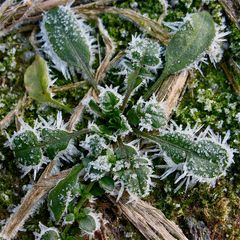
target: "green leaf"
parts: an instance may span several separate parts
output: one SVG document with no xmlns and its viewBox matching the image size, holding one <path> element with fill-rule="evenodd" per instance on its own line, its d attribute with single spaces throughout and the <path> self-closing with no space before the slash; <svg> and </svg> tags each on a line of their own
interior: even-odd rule
<svg viewBox="0 0 240 240">
<path fill-rule="evenodd" d="M 52 94 L 49 88 L 50 81 L 49 70 L 46 61 L 38 55 L 36 55 L 36 57 L 34 61 L 27 69 L 24 75 L 24 84 L 27 91 L 30 97 L 35 100 L 41 103 L 49 103 L 56 107 L 61 108 L 69 112 L 70 112 L 70 109 L 64 105 L 57 101 L 52 98 Z"/>
<path fill-rule="evenodd" d="M 163 106 L 159 103 L 155 97 L 153 97 L 148 101 L 144 101 L 141 97 L 138 101 L 132 108 L 127 115 L 129 123 L 136 127 L 139 126 L 141 131 L 146 129 L 147 131 L 151 131 L 155 129 L 158 129 L 166 125 L 166 118 Z"/>
<path fill-rule="evenodd" d="M 204 12 L 195 13 L 191 15 L 191 19 L 175 34 L 168 45 L 166 52 L 166 63 L 163 75 L 168 76 L 188 67 L 197 60 L 201 54 L 208 50 L 212 43 L 215 36 L 215 24 L 213 19 L 211 15 L 206 11 L 202 11 Z"/>
<path fill-rule="evenodd" d="M 190 20 L 186 22 L 184 26 L 175 34 L 169 43 L 166 50 L 165 58 L 166 62 L 164 70 L 160 77 L 150 89 L 144 97 L 146 99 L 150 97 L 152 93 L 158 90 L 164 79 L 171 75 L 189 67 L 194 63 L 198 61 L 202 56 L 210 47 L 214 39 L 216 33 L 215 24 L 213 19 L 211 15 L 205 11 L 200 12 L 192 14 Z"/>
<path fill-rule="evenodd" d="M 79 228 L 85 232 L 88 233 L 92 234 L 93 233 L 96 231 L 97 225 L 95 220 L 91 215 L 87 215 L 79 219 Z"/>
<path fill-rule="evenodd" d="M 101 187 L 106 191 L 110 192 L 113 191 L 114 187 L 115 183 L 114 185 L 114 180 L 110 177 L 108 176 L 106 176 L 102 178 L 99 180 L 99 183 L 100 187 Z"/>
<path fill-rule="evenodd" d="M 82 166 L 80 165 L 76 165 L 71 171 L 66 178 L 60 181 L 55 188 L 51 190 L 48 196 L 48 205 L 52 216 L 55 222 L 58 223 L 61 219 L 63 215 L 66 211 L 68 207 L 69 202 L 74 198 L 73 194 L 75 190 L 79 185 L 78 179 Z"/>
<path fill-rule="evenodd" d="M 42 140 L 44 143 L 44 151 L 47 157 L 51 159 L 55 159 L 54 158 L 59 152 L 64 150 L 67 148 L 70 141 L 73 137 L 74 136 L 70 133 L 63 130 L 56 130 L 50 129 L 46 128 L 48 129 L 42 129 L 41 134 Z"/>
<path fill-rule="evenodd" d="M 13 150 L 18 163 L 24 166 L 33 166 L 37 165 L 41 162 L 43 157 L 39 142 L 37 136 L 31 131 L 26 130 L 22 133 L 18 134 L 13 140 Z"/>
<path fill-rule="evenodd" d="M 149 159 L 139 156 L 135 148 L 131 146 L 127 145 L 123 145 L 117 149 L 115 153 L 118 159 L 113 169 L 114 173 L 114 177 L 121 180 L 124 184 L 125 188 L 131 193 L 140 197 L 144 197 L 148 195 L 150 191 L 151 187 L 151 178 L 153 170 L 152 169 L 152 165 Z"/>
<path fill-rule="evenodd" d="M 59 234 L 55 231 L 54 230 L 50 230 L 48 231 L 41 236 L 41 240 L 60 240 Z"/>
<path fill-rule="evenodd" d="M 110 112 L 117 108 L 121 105 L 122 101 L 122 96 L 117 92 L 117 88 L 105 87 L 106 88 L 100 87 L 100 91 L 99 100 L 100 104 L 99 105 L 101 109 L 105 112 Z"/>
<path fill-rule="evenodd" d="M 65 224 L 71 224 L 75 221 L 75 217 L 73 213 L 69 213 L 71 214 L 67 214 L 64 219 Z"/>
<path fill-rule="evenodd" d="M 46 47 L 50 56 L 55 64 L 57 68 L 63 70 L 64 64 L 71 68 L 72 67 L 76 68 L 81 70 L 85 79 L 89 81 L 92 86 L 96 87 L 97 85 L 94 79 L 92 71 L 90 67 L 93 51 L 91 48 L 91 44 L 92 40 L 89 35 L 89 27 L 82 20 L 78 20 L 77 18 L 69 8 L 65 7 L 59 7 L 52 9 L 45 14 L 43 19 L 42 28 L 43 39 L 47 39 L 46 44 L 50 45 Z M 59 66 L 55 63 L 59 62 Z M 66 72 L 64 75 L 66 76 Z"/>
<path fill-rule="evenodd" d="M 203 137 L 196 137 L 193 133 L 191 133 L 189 127 L 187 130 L 177 131 L 163 131 L 159 136 L 155 136 L 139 132 L 139 134 L 158 144 L 161 148 L 166 157 L 170 158 L 173 162 L 173 164 L 184 163 L 184 170 L 188 175 L 193 177 L 197 180 L 203 182 L 210 182 L 218 177 L 226 174 L 226 171 L 232 162 L 233 152 L 228 146 L 218 142 L 217 137 L 214 139 L 205 136 Z"/>
</svg>

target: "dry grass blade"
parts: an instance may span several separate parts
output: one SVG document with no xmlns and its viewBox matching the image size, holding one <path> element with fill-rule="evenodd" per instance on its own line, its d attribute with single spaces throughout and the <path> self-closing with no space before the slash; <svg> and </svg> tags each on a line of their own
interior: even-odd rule
<svg viewBox="0 0 240 240">
<path fill-rule="evenodd" d="M 168 240 L 176 240 L 174 239 L 183 240 L 187 240 L 181 229 L 173 222 L 167 219 L 164 215 L 160 210 L 155 208 L 149 204 L 139 199 L 131 203 L 127 203 L 123 200 L 120 200 L 117 204 L 124 215 L 143 235 L 147 240 L 155 240 L 159 239 Z"/>
<path fill-rule="evenodd" d="M 124 9 L 113 7 L 108 7 L 90 8 L 86 7 L 84 5 L 82 6 L 78 6 L 73 8 L 81 14 L 85 14 L 83 15 L 89 16 L 94 15 L 92 16 L 98 15 L 104 13 L 114 14 L 119 15 L 132 21 L 149 34 L 153 37 L 157 39 L 164 44 L 167 44 L 169 40 L 169 35 L 162 27 L 159 23 L 141 15 L 141 14 L 129 9 Z"/>
<path fill-rule="evenodd" d="M 157 97 L 159 101 L 165 101 L 166 105 L 166 114 L 168 119 L 170 119 L 171 115 L 177 106 L 180 101 L 181 97 L 182 96 L 187 82 L 188 76 L 189 75 L 187 71 L 184 71 L 176 75 L 170 77 L 164 81 L 161 87 L 157 93 Z"/>
<path fill-rule="evenodd" d="M 238 0 L 219 0 L 231 21 L 233 21 L 240 30 L 240 1 Z"/>
<path fill-rule="evenodd" d="M 98 27 L 104 42 L 106 47 L 105 54 L 105 56 L 102 62 L 97 70 L 96 75 L 95 77 L 96 81 L 101 81 L 105 76 L 106 72 L 108 69 L 109 68 L 111 59 L 115 52 L 115 45 L 113 41 L 110 37 L 108 33 L 104 27 L 101 20 L 99 18 L 98 21 Z"/>
</svg>

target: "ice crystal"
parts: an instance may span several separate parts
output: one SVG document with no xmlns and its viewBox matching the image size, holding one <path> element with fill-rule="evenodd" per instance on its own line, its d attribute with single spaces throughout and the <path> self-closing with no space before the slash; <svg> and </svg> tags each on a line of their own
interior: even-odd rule
<svg viewBox="0 0 240 240">
<path fill-rule="evenodd" d="M 106 174 L 110 172 L 112 165 L 109 160 L 109 155 L 102 155 L 104 156 L 100 156 L 95 160 L 89 163 L 88 166 L 86 170 L 85 179 L 90 179 L 91 181 L 95 181 L 99 180 L 106 175 Z"/>
</svg>

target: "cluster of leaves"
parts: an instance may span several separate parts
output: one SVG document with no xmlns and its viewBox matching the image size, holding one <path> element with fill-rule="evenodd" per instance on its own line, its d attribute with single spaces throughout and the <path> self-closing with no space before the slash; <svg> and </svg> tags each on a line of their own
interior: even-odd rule
<svg viewBox="0 0 240 240">
<path fill-rule="evenodd" d="M 44 43 L 43 48 L 57 68 L 62 71 L 63 75 L 67 78 L 76 71 L 81 71 L 84 77 L 99 95 L 97 99 L 91 97 L 85 100 L 84 104 L 88 111 L 93 115 L 93 119 L 85 130 L 71 132 L 67 131 L 59 113 L 56 121 L 48 122 L 41 118 L 36 122 L 33 128 L 23 122 L 21 129 L 9 138 L 8 144 L 14 152 L 17 164 L 25 174 L 33 169 L 35 176 L 44 163 L 54 160 L 58 162 L 62 159 L 71 161 L 71 155 L 76 153 L 78 160 L 66 178 L 59 182 L 55 188 L 48 194 L 48 204 L 51 215 L 56 224 L 64 223 L 67 227 L 61 232 L 55 228 L 48 228 L 41 225 L 41 233 L 36 234 L 36 239 L 53 239 L 66 238 L 69 224 L 76 223 L 84 233 L 91 235 L 100 227 L 99 217 L 93 210 L 86 207 L 88 201 L 91 197 L 91 188 L 98 186 L 107 193 L 115 196 L 119 199 L 125 189 L 132 198 L 147 196 L 154 185 L 152 180 L 155 170 L 153 160 L 156 156 L 152 152 L 162 157 L 167 165 L 161 166 L 167 169 L 161 179 L 176 171 L 181 173 L 175 181 L 179 184 L 177 189 L 186 183 L 186 188 L 199 182 L 206 182 L 213 185 L 218 178 L 226 174 L 226 171 L 233 161 L 233 150 L 226 145 L 227 136 L 222 141 L 208 129 L 200 133 L 200 128 L 188 128 L 184 129 L 173 124 L 168 127 L 163 103 L 159 103 L 153 93 L 158 89 L 164 79 L 173 73 L 199 65 L 207 53 L 211 57 L 210 52 L 212 48 L 216 49 L 216 38 L 217 30 L 211 16 L 206 12 L 197 13 L 188 18 L 178 32 L 174 35 L 165 52 L 165 65 L 162 75 L 155 82 L 143 98 L 136 99 L 135 93 L 138 88 L 149 84 L 150 80 L 155 80 L 158 70 L 163 66 L 161 57 L 163 49 L 157 42 L 150 39 L 138 36 L 133 37 L 124 57 L 119 65 L 121 75 L 125 75 L 125 89 L 120 91 L 118 87 L 106 86 L 97 86 L 91 66 L 95 50 L 89 27 L 75 16 L 68 7 L 58 7 L 46 13 L 41 24 L 41 36 Z M 65 107 L 53 100 L 49 88 L 51 84 L 49 70 L 46 61 L 37 55 L 35 61 L 25 73 L 25 85 L 30 96 L 37 101 L 51 103 L 60 107 Z M 73 140 L 85 134 L 85 139 L 80 142 L 80 147 L 75 144 Z M 148 149 L 142 148 L 143 140 Z"/>
</svg>

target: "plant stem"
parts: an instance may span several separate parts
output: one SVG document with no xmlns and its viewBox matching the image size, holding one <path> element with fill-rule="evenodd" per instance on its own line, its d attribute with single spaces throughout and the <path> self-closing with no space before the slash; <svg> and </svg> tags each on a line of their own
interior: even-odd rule
<svg viewBox="0 0 240 240">
<path fill-rule="evenodd" d="M 160 87 L 165 79 L 166 79 L 167 75 L 163 73 L 161 75 L 156 81 L 144 95 L 143 98 L 146 100 L 150 98 L 154 92 L 156 92 Z"/>
<path fill-rule="evenodd" d="M 84 191 L 85 191 L 85 196 L 82 197 L 78 203 L 76 207 L 77 212 L 80 212 L 78 211 L 82 208 L 83 204 L 87 201 L 85 200 L 88 200 L 88 194 L 91 190 L 93 186 L 95 183 L 96 182 L 90 182 L 87 187 L 86 187 Z"/>
</svg>

